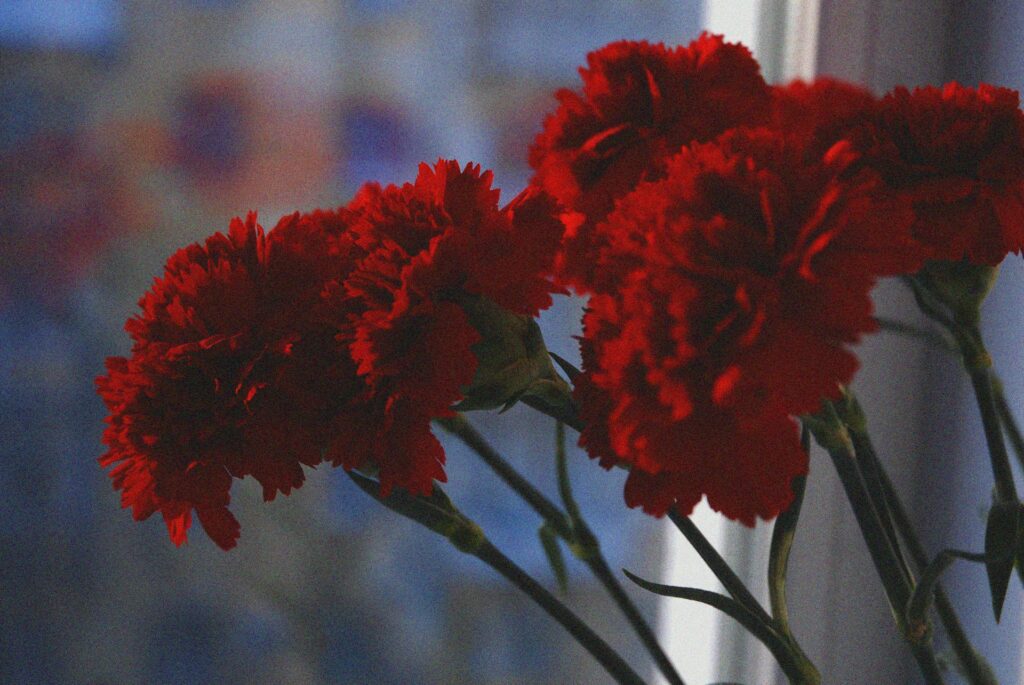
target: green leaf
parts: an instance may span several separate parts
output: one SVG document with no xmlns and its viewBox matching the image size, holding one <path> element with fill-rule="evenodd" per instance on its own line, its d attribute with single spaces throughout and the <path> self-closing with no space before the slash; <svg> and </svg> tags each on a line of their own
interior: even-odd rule
<svg viewBox="0 0 1024 685">
<path fill-rule="evenodd" d="M 996 502 L 989 512 L 986 528 L 985 541 L 986 567 L 992 599 L 993 610 L 997 622 L 999 622 L 1009 583 L 1013 570 L 1015 557 L 1021 544 L 1019 532 L 1020 506 L 1015 502 Z"/>
<path fill-rule="evenodd" d="M 623 573 L 634 583 L 645 590 L 661 596 L 685 599 L 702 603 L 713 607 L 735 619 L 753 632 L 752 627 L 770 628 L 763 624 L 750 612 L 732 598 L 718 593 L 698 588 L 665 585 L 646 580 L 632 573 L 626 569 L 622 569 Z"/>
<path fill-rule="evenodd" d="M 554 574 L 560 590 L 564 595 L 568 590 L 568 582 L 567 573 L 561 548 L 558 539 L 558 534 L 550 524 L 546 522 L 539 529 L 538 534 L 546 556 Z"/>
<path fill-rule="evenodd" d="M 940 552 L 922 571 L 906 609 L 906 619 L 911 625 L 922 626 L 926 620 L 926 615 L 932 604 L 940 577 L 953 562 L 958 559 L 978 563 L 988 563 L 991 559 L 985 554 L 974 553 L 953 549 L 947 549 Z"/>
<path fill-rule="evenodd" d="M 658 595 L 684 599 L 701 603 L 711 606 L 734 619 L 771 651 L 787 674 L 801 667 L 796 662 L 797 657 L 793 652 L 791 646 L 786 637 L 779 633 L 773 624 L 764 622 L 757 616 L 732 598 L 718 593 L 698 588 L 673 586 L 656 583 L 640 578 L 626 569 L 622 569 L 624 574 L 633 582 L 642 588 Z M 806 682 L 795 680 L 791 682 Z"/>
<path fill-rule="evenodd" d="M 581 374 L 580 370 L 568 361 L 557 354 L 549 351 L 548 353 L 566 375 L 571 382 L 575 382 L 576 378 Z"/>
</svg>

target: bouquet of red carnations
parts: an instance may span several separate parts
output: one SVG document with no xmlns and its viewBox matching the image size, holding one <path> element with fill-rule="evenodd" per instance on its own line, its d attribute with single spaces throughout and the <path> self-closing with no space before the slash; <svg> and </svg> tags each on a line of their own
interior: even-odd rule
<svg viewBox="0 0 1024 685">
<path fill-rule="evenodd" d="M 367 184 L 342 208 L 287 215 L 266 233 L 253 215 L 172 256 L 126 327 L 134 342 L 130 358 L 111 357 L 97 386 L 110 412 L 102 463 L 137 521 L 159 511 L 175 544 L 185 542 L 194 511 L 207 534 L 224 550 L 235 546 L 240 526 L 228 508 L 232 479 L 253 476 L 269 501 L 302 485 L 305 467 L 330 461 L 386 506 L 416 520 L 505 575 L 572 633 L 619 683 L 642 683 L 635 671 L 558 599 L 504 556 L 443 493 L 445 455 L 431 423 L 465 442 L 542 516 L 545 547 L 557 563 L 559 538 L 590 567 L 624 612 L 669 682 L 682 682 L 607 564 L 571 496 L 563 449 L 557 457 L 562 503 L 549 501 L 487 444 L 462 415 L 525 403 L 578 432 L 581 446 L 605 468 L 628 468 L 624 502 L 656 516 L 668 515 L 718 576 L 729 595 L 633 580 L 653 592 L 705 602 L 729 614 L 767 645 L 792 683 L 819 683 L 820 676 L 790 630 L 785 603 L 786 563 L 798 520 L 811 438 L 828 451 L 860 526 L 900 632 L 929 684 L 944 678 L 931 645 L 933 612 L 947 631 L 961 672 L 971 684 L 995 682 L 990 670 L 967 639 L 939 582 L 942 571 L 957 557 L 986 564 L 997 619 L 1015 564 L 1024 564 L 1024 521 L 1004 435 L 1020 454 L 1021 441 L 979 334 L 979 308 L 1005 256 L 1024 247 L 1024 120 L 1016 92 L 992 86 L 897 89 L 879 99 L 855 85 L 827 79 L 770 87 L 747 49 L 705 33 L 686 48 L 618 41 L 588 55 L 581 91 L 563 90 L 528 155 L 535 172 L 531 185 L 505 206 L 482 168 L 441 159 L 402 186 Z M 986 532 L 975 553 L 949 550 L 932 559 L 924 550 L 873 448 L 864 414 L 848 387 L 859 365 L 849 346 L 880 327 L 869 297 L 877 279 L 899 275 L 970 373 L 991 456 L 995 487 Z M 763 609 L 687 516 L 704 496 L 711 508 L 746 524 L 775 519 L 768 576 L 771 606 Z M 558 292 L 587 296 L 580 370 L 547 351 L 535 318 Z"/>
</svg>

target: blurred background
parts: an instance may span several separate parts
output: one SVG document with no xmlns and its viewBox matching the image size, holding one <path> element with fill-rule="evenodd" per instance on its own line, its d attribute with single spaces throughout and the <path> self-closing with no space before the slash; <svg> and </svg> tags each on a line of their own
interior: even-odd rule
<svg viewBox="0 0 1024 685">
<path fill-rule="evenodd" d="M 418 163 L 448 156 L 492 168 L 506 202 L 528 181 L 526 154 L 558 87 L 578 85 L 576 70 L 589 50 L 624 37 L 687 43 L 699 32 L 699 2 L 348 0 L 0 0 L 0 683 L 395 683 L 603 683 L 606 677 L 566 633 L 486 567 L 372 502 L 339 472 L 318 468 L 299 491 L 266 505 L 252 480 L 234 483 L 232 506 L 244 528 L 239 548 L 224 554 L 194 525 L 188 546 L 175 549 L 159 516 L 135 524 L 97 463 L 105 411 L 92 386 L 106 356 L 129 352 L 122 326 L 172 251 L 227 227 L 231 217 L 255 208 L 268 228 L 284 213 L 343 204 L 364 180 L 412 181 Z M 538 519 L 467 453 L 449 443 L 449 494 L 516 561 L 554 588 L 537 536 Z M 575 455 L 572 466 L 578 496 L 602 538 L 612 567 L 659 568 L 659 526 L 621 504 L 622 479 Z M 554 497 L 553 424 L 518 409 L 501 416 L 477 416 L 479 427 L 532 479 Z M 647 658 L 582 568 L 569 556 L 570 602 L 641 668 Z M 565 299 L 544 317 L 550 348 L 573 359 L 580 304 Z M 634 593 L 653 620 L 655 604 L 646 593 Z"/>
<path fill-rule="evenodd" d="M 484 566 L 372 502 L 338 471 L 318 468 L 294 494 L 265 505 L 252 481 L 235 482 L 232 506 L 244 528 L 239 548 L 224 554 L 195 525 L 187 547 L 174 548 L 159 517 L 135 524 L 97 463 L 105 411 L 92 386 L 105 357 L 129 351 L 123 324 L 172 251 L 227 227 L 231 217 L 256 208 L 266 226 L 287 212 L 344 204 L 363 181 L 411 181 L 419 162 L 451 157 L 491 167 L 507 201 L 527 183 L 526 151 L 559 87 L 575 87 L 586 52 L 622 37 L 687 44 L 704 26 L 752 46 L 770 81 L 826 72 L 885 92 L 894 85 L 961 81 L 1024 88 L 1024 3 L 1012 0 L 0 0 L 0 684 L 141 684 L 270 683 L 600 685 L 611 681 L 565 632 Z M 857 387 L 888 465 L 933 552 L 946 547 L 980 549 L 991 480 L 972 396 L 958 363 L 916 343 L 880 333 L 863 344 Z M 817 450 L 789 578 L 794 631 L 829 683 L 919 683 L 913 663 L 893 631 L 892 618 L 831 466 Z M 654 580 L 717 588 L 675 532 L 622 505 L 622 475 L 603 472 L 577 451 L 570 462 L 578 497 L 614 568 L 626 567 Z M 783 682 L 768 653 L 712 610 L 629 591 L 656 622 L 688 683 L 734 681 L 764 685 Z M 538 519 L 458 445 L 448 443 L 448 492 L 510 556 L 552 589 L 555 584 L 537 539 Z M 1024 592 L 1012 582 L 1001 626 L 993 622 L 983 569 L 961 563 L 945 577 L 965 624 L 1005 684 L 1023 681 Z M 1020 331 L 1024 330 L 1024 261 L 1011 257 L 984 311 L 987 339 L 1015 410 L 1024 394 Z M 552 423 L 518 408 L 470 418 L 540 488 L 554 496 Z M 569 603 L 646 676 L 652 672 L 645 654 L 586 572 L 569 556 Z M 699 525 L 761 594 L 769 525 L 746 530 L 698 508 Z M 541 319 L 549 349 L 574 360 L 581 303 L 563 298 Z M 913 301 L 891 283 L 878 289 L 879 312 L 915 322 Z"/>
</svg>

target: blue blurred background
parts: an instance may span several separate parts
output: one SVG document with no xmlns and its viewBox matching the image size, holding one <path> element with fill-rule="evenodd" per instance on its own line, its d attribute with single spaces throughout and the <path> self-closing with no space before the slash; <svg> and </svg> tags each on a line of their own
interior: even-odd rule
<svg viewBox="0 0 1024 685">
<path fill-rule="evenodd" d="M 224 554 L 194 526 L 189 545 L 175 550 L 159 517 L 135 524 L 97 463 L 104 410 L 92 387 L 106 356 L 129 351 L 123 323 L 169 254 L 179 247 L 227 227 L 230 217 L 257 208 L 268 227 L 284 212 L 343 204 L 363 180 L 411 181 L 418 163 L 448 156 L 492 168 L 507 201 L 527 182 L 526 151 L 559 87 L 578 85 L 576 70 L 588 51 L 620 37 L 688 43 L 701 25 L 697 1 L 383 0 L 1 0 L 0 10 L 0 683 L 594 683 L 609 682 L 571 638 L 486 568 L 371 502 L 339 473 L 322 467 L 292 496 L 264 505 L 253 482 L 235 483 L 233 505 L 244 528 L 239 548 Z M 539 521 L 468 454 L 449 443 L 449 493 L 503 549 L 550 586 L 555 585 L 536 540 Z M 612 568 L 659 566 L 658 529 L 648 518 L 621 505 L 621 475 L 606 473 L 577 453 L 571 463 L 580 500 L 603 538 Z M 504 415 L 475 417 L 484 432 L 544 489 L 553 494 L 553 425 L 517 408 Z M 647 657 L 572 558 L 569 601 L 641 668 Z M 574 359 L 580 304 L 563 298 L 543 319 L 550 349 Z M 638 598 L 653 616 L 651 596 Z"/>
</svg>

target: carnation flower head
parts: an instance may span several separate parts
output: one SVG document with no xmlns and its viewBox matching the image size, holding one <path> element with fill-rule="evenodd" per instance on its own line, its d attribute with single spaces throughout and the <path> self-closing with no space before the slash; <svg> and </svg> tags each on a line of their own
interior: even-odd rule
<svg viewBox="0 0 1024 685">
<path fill-rule="evenodd" d="M 858 128 L 871 120 L 877 108 L 878 100 L 871 92 L 859 86 L 829 77 L 820 77 L 810 82 L 796 80 L 784 85 L 771 86 L 772 104 L 771 127 L 804 138 L 809 150 L 816 154 L 823 154 L 841 140 L 851 137 Z"/>
<path fill-rule="evenodd" d="M 356 301 L 360 311 L 348 328 L 339 328 L 339 339 L 347 339 L 358 373 L 369 387 L 362 422 L 354 425 L 365 450 L 349 450 L 330 457 L 349 468 L 371 462 L 377 465 L 384 492 L 397 485 L 413 493 L 429 493 L 434 479 L 444 480 L 444 452 L 428 426 L 431 419 L 452 416 L 453 405 L 494 379 L 479 379 L 479 370 L 493 370 L 479 352 L 503 351 L 519 342 L 506 337 L 516 326 L 495 326 L 495 321 L 528 319 L 550 304 L 554 287 L 548 275 L 564 229 L 554 199 L 532 188 L 499 209 L 499 191 L 491 188 L 492 174 L 476 165 L 440 160 L 432 167 L 421 164 L 416 181 L 399 186 L 365 185 L 346 209 L 355 241 L 367 253 L 357 269 L 329 296 L 336 302 Z M 515 391 L 524 390 L 537 374 L 528 373 L 511 378 Z"/>
<path fill-rule="evenodd" d="M 108 374 L 96 381 L 110 412 L 104 438 L 109 450 L 101 459 L 137 520 L 161 511 L 176 545 L 185 541 L 193 510 L 213 540 L 224 549 L 234 546 L 240 527 L 228 508 L 232 479 L 251 475 L 259 481 L 268 500 L 303 483 L 302 465 L 313 466 L 323 460 L 376 473 L 385 494 L 395 487 L 426 495 L 443 475 L 444 452 L 429 430 L 430 420 L 451 415 L 453 403 L 473 392 L 480 372 L 516 354 L 522 341 L 500 338 L 550 303 L 554 288 L 548 276 L 563 230 L 553 198 L 529 189 L 501 210 L 489 175 L 476 166 L 441 161 L 433 168 L 422 166 L 416 182 L 402 187 L 367 185 L 345 209 L 287 216 L 267 235 L 254 216 L 232 222 L 228 235 L 216 234 L 175 254 L 139 304 L 143 311 L 125 326 L 134 340 L 131 357 L 108 359 Z M 521 390 L 538 376 L 530 358 L 525 368 L 503 369 L 504 389 Z"/>
<path fill-rule="evenodd" d="M 836 397 L 839 383 L 850 382 L 858 363 L 846 346 L 875 328 L 868 294 L 877 276 L 917 269 L 924 257 L 909 238 L 910 210 L 887 196 L 869 171 L 845 178 L 843 172 L 856 161 L 843 143 L 823 157 L 808 151 L 807 139 L 765 129 L 731 131 L 712 143 L 692 145 L 668 162 L 664 180 L 640 184 L 599 227 L 603 245 L 585 278 L 596 278 L 584 324 L 584 381 L 576 394 L 588 423 L 581 440 L 594 457 L 631 464 L 626 501 L 659 516 L 674 504 L 685 514 L 706 494 L 712 508 L 748 524 L 775 516 L 790 503 L 792 477 L 806 472 L 807 464 L 792 416 L 817 410 L 823 397 Z"/>
<path fill-rule="evenodd" d="M 572 275 L 577 261 L 586 262 L 590 253 L 587 227 L 601 221 L 613 208 L 616 200 L 631 191 L 640 181 L 661 178 L 665 160 L 691 141 L 707 141 L 735 126 L 765 123 L 769 115 L 770 91 L 747 47 L 725 42 L 722 37 L 705 33 L 686 47 L 667 48 L 663 45 L 631 41 L 615 42 L 587 55 L 588 66 L 579 70 L 584 85 L 580 92 L 564 89 L 555 93 L 560 107 L 548 117 L 530 152 L 529 160 L 536 173 L 532 183 L 552 194 L 571 212 L 565 270 Z"/>
<path fill-rule="evenodd" d="M 872 128 L 862 132 L 862 144 L 874 164 L 892 187 L 910 198 L 918 215 L 913 234 L 933 250 L 935 259 L 954 261 L 965 259 L 974 264 L 995 266 L 1010 252 L 1020 252 L 1024 242 L 1024 118 L 1016 91 L 983 84 L 974 89 L 952 82 L 941 88 L 925 87 L 911 91 L 899 86 L 881 100 Z"/>
<path fill-rule="evenodd" d="M 355 373 L 332 373 L 328 361 L 345 351 L 337 345 L 330 330 L 317 322 L 323 282 L 351 268 L 360 248 L 327 228 L 329 213 L 285 216 L 268 237 L 251 212 L 245 221 L 235 218 L 227 232 L 180 250 L 168 260 L 163 275 L 139 301 L 141 312 L 125 324 L 133 340 L 131 356 L 107 359 L 107 374 L 96 382 L 110 413 L 103 439 L 109 451 L 99 460 L 110 472 L 115 488 L 122 491 L 122 506 L 131 507 L 136 521 L 160 511 L 175 545 L 185 542 L 193 510 L 212 539 L 225 550 L 235 546 L 240 526 L 228 509 L 231 480 L 251 475 L 261 484 L 266 501 L 303 484 L 302 464 L 316 465 L 325 438 L 322 427 L 337 405 L 358 390 Z"/>
</svg>

